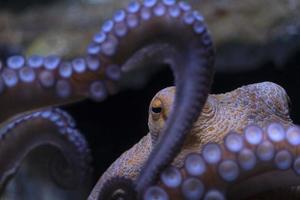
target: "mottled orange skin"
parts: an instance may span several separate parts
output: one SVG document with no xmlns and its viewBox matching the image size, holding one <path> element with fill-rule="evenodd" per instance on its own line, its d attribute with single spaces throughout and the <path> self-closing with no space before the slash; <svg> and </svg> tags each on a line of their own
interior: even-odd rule
<svg viewBox="0 0 300 200">
<path fill-rule="evenodd" d="M 200 116 L 194 125 L 192 130 L 187 138 L 183 147 L 180 153 L 175 159 L 173 164 L 178 167 L 182 167 L 185 156 L 192 152 L 200 152 L 203 145 L 209 142 L 213 142 L 222 143 L 225 136 L 228 132 L 233 131 L 241 133 L 247 125 L 254 124 L 264 127 L 271 122 L 279 122 L 286 126 L 291 125 L 292 121 L 289 116 L 289 98 L 284 89 L 278 85 L 270 82 L 262 82 L 264 83 L 253 84 L 241 87 L 233 91 L 224 94 L 210 95 Z M 137 177 L 143 165 L 160 135 L 164 127 L 166 121 L 171 112 L 175 94 L 175 87 L 168 87 L 157 93 L 152 100 L 149 107 L 149 118 L 148 123 L 149 129 L 149 133 L 145 136 L 135 145 L 130 149 L 122 154 L 108 169 L 99 180 L 92 193 L 89 199 L 95 199 L 97 196 L 104 182 L 108 179 L 114 176 L 119 176 L 129 178 L 135 180 Z"/>
</svg>

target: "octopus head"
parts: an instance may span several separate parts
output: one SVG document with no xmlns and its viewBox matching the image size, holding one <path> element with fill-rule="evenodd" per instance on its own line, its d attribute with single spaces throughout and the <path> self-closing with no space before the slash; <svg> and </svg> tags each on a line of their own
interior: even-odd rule
<svg viewBox="0 0 300 200">
<path fill-rule="evenodd" d="M 154 145 L 158 139 L 164 131 L 165 124 L 172 111 L 175 97 L 176 88 L 173 86 L 169 87 L 163 89 L 156 94 L 153 98 L 149 106 L 149 110 L 148 125 L 152 141 Z M 199 118 L 193 127 L 190 135 L 194 135 L 195 132 L 199 132 L 198 129 L 203 124 L 213 119 L 216 112 L 215 108 L 216 102 L 216 98 L 213 96 L 209 96 L 206 103 L 203 108 L 202 112 Z M 188 140 L 194 137 L 187 137 Z"/>
<path fill-rule="evenodd" d="M 186 139 L 185 146 L 197 146 L 209 142 L 215 142 L 220 143 L 227 133 L 231 131 L 235 131 L 241 133 L 244 128 L 251 124 L 257 124 L 261 126 L 264 126 L 274 121 L 278 121 L 284 124 L 292 122 L 289 116 L 289 98 L 285 90 L 280 86 L 271 82 L 262 82 L 241 87 L 233 91 L 222 94 L 214 95 L 209 95 L 201 113 L 197 120 L 194 124 L 190 134 Z M 165 124 L 172 111 L 176 91 L 175 87 L 168 87 L 156 93 L 151 102 L 149 108 L 149 114 L 148 125 L 150 132 L 152 143 L 155 144 L 163 132 Z"/>
<path fill-rule="evenodd" d="M 160 132 L 162 132 L 164 126 L 167 119 L 170 114 L 172 107 L 174 99 L 175 93 L 175 87 L 169 87 L 162 90 L 158 93 L 155 95 L 150 104 L 149 109 L 149 115 L 148 124 L 151 135 L 153 141 L 156 141 L 158 137 Z"/>
</svg>

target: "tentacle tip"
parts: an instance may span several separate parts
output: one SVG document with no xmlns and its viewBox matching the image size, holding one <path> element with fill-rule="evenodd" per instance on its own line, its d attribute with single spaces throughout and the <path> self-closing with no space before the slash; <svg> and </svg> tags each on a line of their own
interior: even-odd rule
<svg viewBox="0 0 300 200">
<path fill-rule="evenodd" d="M 98 197 L 98 200 L 121 200 L 119 199 L 126 200 L 136 200 L 137 198 L 137 194 L 135 190 L 135 186 L 132 180 L 127 178 L 121 177 L 113 177 L 105 183 Z"/>
</svg>

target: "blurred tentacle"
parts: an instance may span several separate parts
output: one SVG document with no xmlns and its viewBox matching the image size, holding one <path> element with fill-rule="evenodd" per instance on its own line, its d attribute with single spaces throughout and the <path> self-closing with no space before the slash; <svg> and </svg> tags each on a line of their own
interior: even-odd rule
<svg viewBox="0 0 300 200">
<path fill-rule="evenodd" d="M 69 115 L 63 111 L 58 109 L 48 109 L 24 114 L 4 123 L 3 123 L 0 132 L 0 186 L 3 188 L 8 179 L 14 175 L 27 155 L 40 147 L 49 146 L 61 152 L 62 156 L 56 155 L 52 155 L 49 165 L 49 172 L 54 181 L 61 187 L 69 189 L 75 189 L 85 184 L 89 184 L 92 172 L 90 164 L 91 160 L 90 151 L 84 137 L 75 127 L 75 123 Z"/>
<path fill-rule="evenodd" d="M 178 89 L 176 94 L 175 101 L 174 110 L 169 119 L 164 130 L 164 134 L 151 154 L 137 181 L 136 187 L 138 192 L 140 192 L 157 178 L 158 172 L 171 162 L 174 157 L 179 151 L 185 136 L 198 116 L 207 97 L 212 77 L 213 59 L 213 50 L 210 38 L 204 24 L 202 16 L 196 12 L 192 11 L 189 5 L 183 2 L 176 3 L 175 1 L 144 1 L 143 3 L 135 2 L 130 3 L 126 9 L 118 11 L 114 16 L 112 20 L 107 20 L 102 29 L 102 34 L 106 35 L 107 41 L 100 44 L 100 57 L 112 57 L 108 61 L 109 64 L 116 64 L 121 66 L 126 62 L 127 66 L 136 66 L 151 61 L 148 65 L 154 64 L 165 63 L 169 64 L 174 73 L 175 79 L 175 83 Z M 127 30 L 120 35 L 120 30 Z"/>
<path fill-rule="evenodd" d="M 80 100 L 89 96 L 94 100 L 101 101 L 109 94 L 114 92 L 115 83 L 122 77 L 122 73 L 126 71 L 128 66 L 135 67 L 144 64 L 150 65 L 157 64 L 168 64 L 173 71 L 177 88 L 173 111 L 168 120 L 164 129 L 164 133 L 153 150 L 137 181 L 136 190 L 140 194 L 155 181 L 159 172 L 169 164 L 181 149 L 185 137 L 200 113 L 208 95 L 212 79 L 214 60 L 214 52 L 211 39 L 204 23 L 202 15 L 191 9 L 190 5 L 182 1 L 178 3 L 174 0 L 145 0 L 141 3 L 135 1 L 130 3 L 127 8 L 117 11 L 111 20 L 107 20 L 103 25 L 100 33 L 95 34 L 92 42 L 87 48 L 87 55 L 67 61 L 57 56 L 48 56 L 44 58 L 39 56 L 32 56 L 28 58 L 21 56 L 14 56 L 7 59 L 1 72 L 0 81 L 0 104 L 3 108 L 10 107 L 10 109 L 4 109 L 0 119 L 4 119 L 21 112 L 38 108 L 69 103 Z"/>
</svg>

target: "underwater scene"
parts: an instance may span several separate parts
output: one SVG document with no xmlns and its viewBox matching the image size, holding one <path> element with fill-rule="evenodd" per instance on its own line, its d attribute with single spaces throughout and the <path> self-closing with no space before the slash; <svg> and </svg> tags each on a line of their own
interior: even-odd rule
<svg viewBox="0 0 300 200">
<path fill-rule="evenodd" d="M 0 200 L 201 200 L 279 200 L 300 199 L 300 54 L 300 0 L 70 0 L 0 0 Z"/>
</svg>

